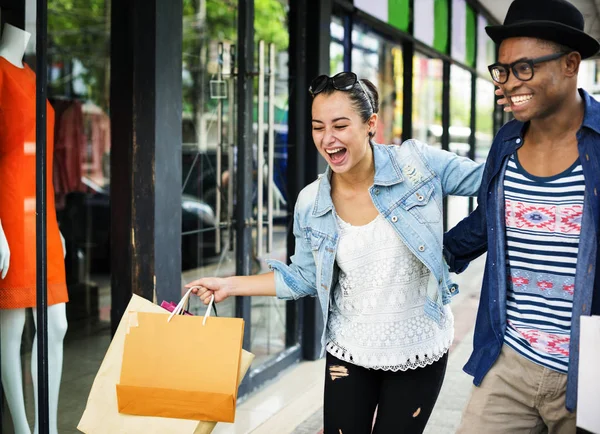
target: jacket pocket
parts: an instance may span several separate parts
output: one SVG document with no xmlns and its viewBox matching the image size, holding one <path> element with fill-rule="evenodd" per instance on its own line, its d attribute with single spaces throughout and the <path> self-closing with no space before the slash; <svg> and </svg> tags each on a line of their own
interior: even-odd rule
<svg viewBox="0 0 600 434">
<path fill-rule="evenodd" d="M 440 222 L 442 213 L 441 208 L 435 199 L 434 194 L 434 185 L 430 182 L 426 182 L 414 190 L 403 199 L 401 206 L 408 212 L 416 218 L 419 223 L 436 223 Z"/>
<path fill-rule="evenodd" d="M 305 237 L 311 248 L 312 254 L 318 269 L 319 261 L 319 253 L 321 246 L 323 242 L 326 237 L 326 235 L 314 230 L 308 227 L 305 231 Z"/>
</svg>

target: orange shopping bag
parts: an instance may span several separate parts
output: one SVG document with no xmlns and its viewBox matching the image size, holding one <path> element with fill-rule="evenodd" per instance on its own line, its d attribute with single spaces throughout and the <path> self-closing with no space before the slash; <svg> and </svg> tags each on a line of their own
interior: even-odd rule
<svg viewBox="0 0 600 434">
<path fill-rule="evenodd" d="M 155 313 L 135 312 L 129 314 L 129 326 L 125 341 L 120 381 L 117 386 L 118 411 L 124 414 L 210 421 L 233 422 L 235 418 L 238 378 L 241 358 L 244 323 L 242 319 L 208 317 L 213 299 L 204 317 L 178 315 L 190 294 L 190 289 L 170 316 Z"/>
</svg>

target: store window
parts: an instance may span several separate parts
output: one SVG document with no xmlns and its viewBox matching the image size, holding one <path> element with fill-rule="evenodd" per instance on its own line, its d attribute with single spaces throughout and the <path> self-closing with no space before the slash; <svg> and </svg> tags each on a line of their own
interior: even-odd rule
<svg viewBox="0 0 600 434">
<path fill-rule="evenodd" d="M 330 26 L 330 34 L 331 38 L 330 47 L 330 75 L 332 76 L 340 72 L 344 71 L 344 45 L 345 31 L 341 17 L 333 16 Z"/>
<path fill-rule="evenodd" d="M 478 15 L 477 20 L 477 53 L 476 68 L 479 73 L 486 76 L 489 74 L 487 66 L 495 62 L 496 54 L 496 46 L 486 33 L 485 28 L 488 24 L 486 19 L 483 15 Z"/>
<path fill-rule="evenodd" d="M 377 143 L 398 144 L 402 142 L 403 84 L 403 60 L 401 46 L 393 43 L 382 37 L 357 25 L 352 34 L 353 47 L 352 56 L 352 70 L 360 77 L 372 81 L 378 89 L 380 106 L 377 132 L 374 139 Z"/>
<path fill-rule="evenodd" d="M 414 22 L 413 26 L 415 38 L 443 53 L 447 53 L 448 43 L 448 28 L 449 0 L 420 0 L 413 3 Z"/>
<path fill-rule="evenodd" d="M 471 116 L 472 74 L 468 71 L 456 65 L 452 65 L 450 72 L 450 80 L 452 84 L 450 88 L 450 122 L 449 133 L 450 139 L 449 150 L 461 156 L 465 157 L 469 156 L 470 145 L 469 140 L 471 133 L 470 122 L 471 124 Z M 469 201 L 467 197 L 452 196 L 448 198 L 448 228 L 452 227 L 469 214 Z"/>
<path fill-rule="evenodd" d="M 75 3 L 56 0 L 48 0 L 48 132 L 47 173 L 53 177 L 48 180 L 47 212 L 48 276 L 48 358 L 50 421 L 61 432 L 74 432 L 84 409 L 91 386 L 110 342 L 110 314 L 111 302 L 110 279 L 110 176 L 109 65 L 110 11 L 105 0 L 82 0 Z M 0 129 L 4 134 L 0 163 L 1 175 L 5 180 L 9 170 L 12 183 L 3 182 L 0 218 L 12 254 L 7 276 L 0 282 L 0 314 L 3 392 L 2 432 L 29 432 L 33 427 L 35 416 L 35 397 L 37 356 L 34 350 L 35 322 L 30 308 L 35 302 L 36 285 L 35 212 L 35 120 L 35 4 L 27 3 L 25 24 L 11 23 L 3 28 L 3 37 L 11 31 L 20 41 L 28 32 L 31 36 L 26 47 L 24 68 L 0 58 L 0 93 L 6 97 L 17 83 L 25 94 L 11 102 L 1 100 Z M 17 142 L 19 136 L 26 142 L 24 153 L 6 151 Z M 22 115 L 7 124 L 9 104 Z M 59 235 L 64 237 L 64 250 Z"/>
<path fill-rule="evenodd" d="M 441 143 L 443 130 L 442 123 L 442 98 L 443 76 L 443 61 L 439 59 L 430 58 L 417 52 L 413 59 L 413 108 L 412 119 L 413 137 L 430 145 L 441 148 Z"/>
<path fill-rule="evenodd" d="M 206 276 L 226 277 L 236 274 L 234 214 L 237 192 L 235 188 L 237 165 L 237 78 L 234 68 L 237 50 L 238 1 L 207 0 L 202 8 L 196 1 L 186 0 L 184 4 L 183 79 L 183 197 L 182 248 L 183 282 Z M 285 261 L 287 257 L 287 234 L 290 229 L 287 205 L 289 198 L 287 186 L 288 136 L 288 53 L 287 2 L 266 0 L 255 3 L 255 68 L 264 72 L 263 86 L 259 88 L 259 76 L 254 81 L 253 118 L 253 182 L 243 194 L 252 195 L 254 220 L 261 216 L 263 224 L 255 227 L 253 235 L 254 247 L 249 253 L 252 274 L 268 271 L 265 259 L 272 258 Z M 286 302 L 270 297 L 252 297 L 251 301 L 251 348 L 245 348 L 257 355 L 254 364 L 258 365 L 285 349 L 286 317 Z M 232 297 L 218 305 L 219 316 L 236 316 L 236 299 Z M 204 313 L 199 300 L 192 300 L 191 310 L 195 313 Z M 263 55 L 259 55 L 259 47 L 262 43 Z M 262 89 L 263 99 L 257 95 Z"/>
<path fill-rule="evenodd" d="M 494 94 L 495 86 L 491 81 L 478 77 L 476 85 L 476 130 L 475 137 L 476 141 L 475 150 L 475 160 L 478 162 L 485 162 L 487 158 L 494 137 L 493 118 L 494 114 L 495 98 Z"/>
</svg>

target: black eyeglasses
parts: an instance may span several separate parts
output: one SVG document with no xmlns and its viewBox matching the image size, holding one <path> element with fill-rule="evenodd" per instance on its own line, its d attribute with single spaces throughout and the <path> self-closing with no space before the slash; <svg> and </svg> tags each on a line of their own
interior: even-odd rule
<svg viewBox="0 0 600 434">
<path fill-rule="evenodd" d="M 514 74 L 516 78 L 522 81 L 528 81 L 532 79 L 534 75 L 534 65 L 558 59 L 563 56 L 570 53 L 566 52 L 561 52 L 533 59 L 529 59 L 519 60 L 510 64 L 505 64 L 497 63 L 487 66 L 494 82 L 500 84 L 504 84 L 509 80 L 510 70 Z"/>
<path fill-rule="evenodd" d="M 358 83 L 368 100 L 373 112 L 375 112 L 374 106 L 370 96 L 369 95 L 363 84 L 358 78 L 356 74 L 351 72 L 341 72 L 331 77 L 324 75 L 320 75 L 313 80 L 309 88 L 309 92 L 313 98 L 324 90 L 330 85 L 333 89 L 341 91 L 349 91 Z"/>
</svg>

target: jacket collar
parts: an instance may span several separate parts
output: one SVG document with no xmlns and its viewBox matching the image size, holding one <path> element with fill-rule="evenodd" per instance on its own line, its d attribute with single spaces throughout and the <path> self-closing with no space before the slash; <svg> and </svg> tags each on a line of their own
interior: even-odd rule
<svg viewBox="0 0 600 434">
<path fill-rule="evenodd" d="M 580 94 L 584 100 L 585 108 L 584 117 L 583 121 L 582 126 L 592 130 L 598 134 L 600 134 L 600 103 L 593 98 L 583 89 L 579 89 Z"/>
<path fill-rule="evenodd" d="M 374 185 L 387 186 L 393 185 L 403 181 L 402 173 L 392 153 L 395 148 L 391 146 L 372 143 L 372 148 L 375 168 Z M 331 179 L 332 171 L 329 165 L 325 172 L 319 176 L 319 182 L 317 194 L 314 203 L 312 214 L 314 216 L 321 216 L 333 209 L 333 203 L 331 197 Z"/>
</svg>

